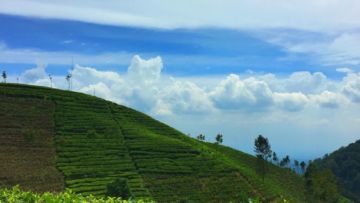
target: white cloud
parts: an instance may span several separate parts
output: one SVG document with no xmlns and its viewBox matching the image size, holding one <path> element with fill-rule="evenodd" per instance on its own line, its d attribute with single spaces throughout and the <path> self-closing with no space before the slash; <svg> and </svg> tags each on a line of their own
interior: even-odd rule
<svg viewBox="0 0 360 203">
<path fill-rule="evenodd" d="M 76 83 L 72 85 L 76 88 L 77 87 L 88 86 L 86 85 L 97 83 L 98 81 L 102 81 L 105 84 L 110 86 L 114 84 L 120 84 L 124 82 L 120 75 L 118 73 L 111 71 L 100 71 L 90 67 L 83 67 L 79 65 L 75 65 L 73 70 L 71 72 L 74 79 L 74 83 Z"/>
<path fill-rule="evenodd" d="M 57 19 L 72 20 L 102 24 L 115 25 L 141 26 L 148 27 L 167 27 L 160 21 L 154 20 L 147 16 L 136 15 L 125 12 L 127 11 L 114 10 L 110 2 L 107 3 L 108 7 L 106 8 L 101 8 L 101 6 L 85 1 L 75 3 L 68 1 L 69 2 L 64 1 L 60 3 L 51 1 L 25 1 L 21 0 L 11 1 L 1 0 L 0 13 L 7 14 L 36 17 Z"/>
<path fill-rule="evenodd" d="M 236 109 L 243 108 L 245 109 L 250 107 L 256 108 L 265 108 L 269 106 L 272 102 L 272 93 L 266 82 L 260 81 L 254 78 L 250 78 L 243 80 L 240 79 L 238 75 L 230 74 L 225 80 L 221 81 L 219 85 L 211 93 L 211 97 L 214 101 L 215 105 L 219 108 L 224 109 Z"/>
<path fill-rule="evenodd" d="M 342 30 L 332 32 L 324 33 L 320 31 L 316 32 L 304 32 L 296 31 L 298 32 L 283 30 L 284 31 L 277 30 L 266 32 L 259 37 L 262 38 L 269 42 L 282 47 L 286 51 L 290 53 L 301 54 L 308 54 L 313 56 L 312 60 L 323 65 L 341 65 L 352 66 L 360 64 L 360 32 L 357 31 L 360 25 L 352 31 Z"/>
<path fill-rule="evenodd" d="M 79 89 L 78 91 L 92 95 L 96 94 L 95 95 L 102 98 L 113 101 L 114 102 L 121 103 L 121 99 L 118 98 L 114 96 L 111 89 L 105 84 L 103 82 L 99 82 L 95 84 L 91 84 L 87 86 L 85 86 Z"/>
<path fill-rule="evenodd" d="M 282 86 L 286 88 L 284 89 L 287 91 L 293 92 L 312 93 L 320 92 L 323 90 L 328 88 L 328 85 L 329 81 L 325 75 L 323 73 L 319 72 L 311 73 L 307 71 L 302 71 L 300 72 L 296 72 L 291 74 L 290 77 L 285 80 L 284 79 Z"/>
<path fill-rule="evenodd" d="M 168 104 L 172 105 L 172 111 L 178 113 L 208 113 L 214 110 L 213 104 L 208 95 L 206 91 L 195 84 L 191 82 L 174 81 L 169 87 L 164 87 L 164 91 L 162 94 L 162 100 Z"/>
<path fill-rule="evenodd" d="M 130 78 L 138 83 L 142 83 L 146 85 L 148 85 L 157 81 L 160 79 L 161 71 L 163 67 L 162 60 L 159 56 L 148 60 L 141 59 L 139 55 L 135 55 L 132 60 L 130 65 L 128 69 L 128 74 Z"/>
<path fill-rule="evenodd" d="M 94 68 L 76 65 L 72 71 L 73 79 L 73 90 L 82 92 L 93 95 L 94 91 L 97 96 L 123 104 L 130 106 L 145 112 L 150 112 L 157 115 L 170 115 L 174 113 L 197 113 L 211 112 L 213 108 L 212 103 L 203 89 L 191 82 L 183 82 L 166 76 L 161 78 L 161 71 L 163 67 L 162 61 L 160 57 L 151 58 L 147 60 L 143 59 L 136 54 L 131 61 L 128 70 L 125 74 L 121 74 L 111 71 L 100 71 Z M 64 84 L 64 78 L 59 82 L 58 87 L 67 88 Z M 49 83 L 43 84 L 43 80 L 34 81 L 33 84 L 47 85 Z"/>
<path fill-rule="evenodd" d="M 73 52 L 53 51 L 45 51 L 30 49 L 21 49 L 11 48 L 7 47 L 5 43 L 0 42 L 0 61 L 3 63 L 22 63 L 26 64 L 33 63 L 38 63 L 38 62 L 50 64 L 71 65 L 71 59 L 74 59 L 76 63 L 85 64 L 92 64 L 96 65 L 113 64 L 127 65 L 129 60 L 132 58 L 132 54 L 124 52 L 104 53 L 100 54 L 92 55 L 81 54 Z"/>
<path fill-rule="evenodd" d="M 310 54 L 313 60 L 324 65 L 351 65 L 355 66 L 360 64 L 360 35 L 359 31 L 360 25 L 360 2 L 356 0 L 343 1 L 339 0 L 325 0 L 311 1 L 297 0 L 291 1 L 281 0 L 274 2 L 265 2 L 261 0 L 233 0 L 217 1 L 213 0 L 183 1 L 174 1 L 150 0 L 145 2 L 140 0 L 126 1 L 109 0 L 106 4 L 100 1 L 71 1 L 67 0 L 59 2 L 47 0 L 35 0 L 31 1 L 23 0 L 0 0 L 0 13 L 5 14 L 56 19 L 73 20 L 100 24 L 157 28 L 167 29 L 186 28 L 227 28 L 251 32 L 264 40 L 280 46 L 287 52 L 298 54 Z M 66 64 L 73 55 L 77 63 L 86 64 L 93 64 L 109 63 L 118 64 L 129 60 L 131 54 L 125 53 L 106 53 L 96 56 L 85 56 L 66 52 L 47 53 L 31 50 L 3 50 L 0 44 L 0 61 L 7 62 L 31 61 L 40 58 L 48 63 Z M 71 43 L 71 40 L 66 40 L 62 43 Z M 263 32 L 267 34 L 258 34 Z"/>
<path fill-rule="evenodd" d="M 126 1 L 121 1 L 111 0 L 106 3 L 95 1 L 87 1 L 83 0 L 75 1 L 71 1 L 67 0 L 59 2 L 47 0 L 35 0 L 31 1 L 21 0 L 1 0 L 0 13 L 26 16 L 72 20 L 104 24 L 165 28 L 202 27 L 219 27 L 243 29 L 246 28 L 292 28 L 310 30 L 338 30 L 340 24 L 343 29 L 349 29 L 359 27 L 360 23 L 360 3 L 355 0 L 344 1 L 338 0 L 323 0 L 313 1 L 295 0 L 290 2 L 285 0 L 281 0 L 273 2 L 265 2 L 261 0 L 245 1 L 247 0 L 232 0 L 218 1 L 212 0 L 184 1 L 172 1 L 150 0 L 145 2 L 140 0 Z"/>
<path fill-rule="evenodd" d="M 274 149 L 283 149 L 279 153 L 287 154 L 290 150 L 293 157 L 313 157 L 335 149 L 358 138 L 359 125 L 358 121 L 360 96 L 360 73 L 349 73 L 340 81 L 330 80 L 321 73 L 294 73 L 287 76 L 279 76 L 272 74 L 232 75 L 214 78 L 208 78 L 204 76 L 181 78 L 175 78 L 162 74 L 163 63 L 160 57 L 146 60 L 136 56 L 130 65 L 128 72 L 122 74 L 112 71 L 100 71 L 95 68 L 76 65 L 73 72 L 74 91 L 79 91 L 92 95 L 94 90 L 97 96 L 123 104 L 150 114 L 186 133 L 190 132 L 192 134 L 205 133 L 208 139 L 212 139 L 211 135 L 221 132 L 225 135 L 225 144 L 244 150 L 251 153 L 250 143 L 256 135 L 263 134 L 269 137 L 273 144 Z M 45 67 L 38 67 L 25 72 L 31 79 L 29 83 L 48 86 L 49 82 Z M 59 88 L 67 89 L 64 76 L 53 75 L 54 85 Z M 287 143 L 295 140 L 297 144 L 296 149 L 287 149 Z M 307 147 L 308 154 L 304 155 L 303 148 Z M 139 80 L 152 81 L 150 82 L 139 82 Z M 333 90 L 325 89 L 336 86 Z M 302 84 L 300 88 L 294 84 Z M 303 92 L 307 88 L 313 90 Z M 324 138 L 328 139 L 328 142 L 323 142 Z M 280 88 L 283 84 L 285 88 Z"/>
<path fill-rule="evenodd" d="M 72 77 L 73 90 L 83 92 L 91 95 L 95 92 L 97 96 L 123 104 L 154 115 L 168 115 L 205 113 L 210 114 L 224 111 L 234 112 L 239 111 L 247 113 L 266 112 L 273 112 L 280 109 L 284 112 L 299 112 L 309 108 L 341 108 L 345 106 L 351 101 L 356 103 L 360 102 L 360 74 L 351 72 L 346 69 L 338 70 L 348 72 L 341 82 L 328 79 L 322 72 L 295 72 L 285 77 L 279 77 L 273 74 L 258 74 L 254 73 L 250 76 L 244 75 L 231 74 L 222 79 L 191 78 L 176 78 L 162 74 L 163 64 L 161 57 L 143 59 L 136 54 L 131 61 L 127 72 L 122 74 L 112 71 L 101 71 L 94 68 L 75 65 L 72 71 Z M 44 65 L 23 72 L 20 80 L 32 84 L 50 86 L 50 81 Z M 67 85 L 63 76 L 53 75 L 53 87 L 66 89 Z M 201 84 L 197 81 L 209 81 Z"/>
<path fill-rule="evenodd" d="M 25 72 L 21 74 L 21 79 L 23 82 L 30 83 L 37 81 L 41 79 L 47 78 L 48 76 L 48 75 L 45 70 L 46 69 L 46 65 L 42 64 L 38 64 L 37 67 L 26 70 Z"/>
<path fill-rule="evenodd" d="M 274 99 L 277 106 L 288 111 L 299 111 L 303 109 L 308 102 L 308 100 L 307 96 L 302 93 L 298 92 L 293 92 L 295 93 L 274 93 Z"/>
<path fill-rule="evenodd" d="M 337 68 L 336 71 L 342 73 L 351 73 L 354 71 L 352 69 L 345 67 L 341 68 Z"/>
<path fill-rule="evenodd" d="M 327 91 L 328 90 L 324 91 L 320 94 L 316 95 L 310 95 L 310 99 L 313 100 L 314 103 L 321 106 L 321 107 L 328 108 L 337 108 L 348 103 L 348 101 L 342 96 L 343 95 L 338 93 Z"/>
<path fill-rule="evenodd" d="M 360 73 L 349 73 L 343 80 L 344 84 L 342 88 L 342 92 L 350 99 L 354 102 L 359 103 L 360 103 Z"/>
</svg>

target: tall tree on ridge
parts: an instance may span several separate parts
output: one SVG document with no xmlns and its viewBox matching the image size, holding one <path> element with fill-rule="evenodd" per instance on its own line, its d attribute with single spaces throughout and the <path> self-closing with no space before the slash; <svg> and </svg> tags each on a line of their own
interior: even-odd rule
<svg viewBox="0 0 360 203">
<path fill-rule="evenodd" d="M 216 137 L 216 142 L 217 144 L 221 144 L 223 141 L 223 135 L 221 134 L 217 134 Z"/>
<path fill-rule="evenodd" d="M 255 140 L 255 151 L 257 159 L 258 157 L 259 169 L 261 170 L 259 170 L 262 176 L 263 181 L 265 180 L 265 176 L 267 171 L 266 163 L 269 158 L 271 158 L 272 153 L 270 144 L 269 143 L 268 139 L 264 137 L 261 135 L 259 135 Z"/>
<path fill-rule="evenodd" d="M 285 155 L 287 156 L 283 158 L 280 162 L 280 166 L 283 167 L 288 167 L 290 163 L 290 160 L 289 155 Z"/>
<path fill-rule="evenodd" d="M 48 77 L 49 75 L 50 85 L 51 89 L 52 88 L 52 84 L 53 80 L 52 82 L 53 79 L 51 75 L 49 73 Z"/>
<path fill-rule="evenodd" d="M 298 172 L 299 165 L 299 161 L 298 160 L 294 160 L 294 165 L 295 167 L 294 168 L 295 172 Z"/>
<path fill-rule="evenodd" d="M 2 74 L 3 82 L 6 83 L 7 75 L 6 71 L 3 71 Z"/>
<path fill-rule="evenodd" d="M 300 166 L 303 174 L 305 172 L 306 164 L 303 160 L 300 164 Z"/>
<path fill-rule="evenodd" d="M 276 152 L 273 152 L 272 157 L 273 162 L 277 164 L 278 164 L 278 158 Z"/>
<path fill-rule="evenodd" d="M 67 73 L 66 79 L 68 83 L 68 90 L 71 90 L 71 79 L 72 75 L 69 73 L 68 75 Z"/>
<path fill-rule="evenodd" d="M 205 140 L 205 135 L 201 134 L 200 133 L 197 137 L 198 140 L 203 141 Z"/>
</svg>

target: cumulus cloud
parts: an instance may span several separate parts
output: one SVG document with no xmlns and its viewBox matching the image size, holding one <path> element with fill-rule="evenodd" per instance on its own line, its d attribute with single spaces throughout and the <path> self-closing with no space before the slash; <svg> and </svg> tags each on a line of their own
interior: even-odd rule
<svg viewBox="0 0 360 203">
<path fill-rule="evenodd" d="M 26 70 L 21 76 L 22 81 L 26 82 L 27 83 L 32 83 L 45 78 L 48 76 L 45 70 L 46 69 L 46 65 L 42 64 L 38 64 L 37 67 Z"/>
<path fill-rule="evenodd" d="M 299 111 L 303 109 L 308 102 L 308 100 L 307 96 L 302 93 L 298 92 L 293 92 L 295 93 L 274 93 L 274 99 L 277 106 L 288 111 Z"/>
<path fill-rule="evenodd" d="M 198 83 L 199 78 L 178 78 L 162 74 L 163 64 L 161 57 L 145 59 L 135 55 L 131 61 L 127 71 L 121 74 L 114 71 L 101 71 L 94 68 L 77 65 L 71 70 L 72 76 L 73 90 L 97 96 L 132 107 L 147 113 L 166 116 L 177 114 L 188 114 L 211 113 L 225 111 L 260 112 L 281 110 L 285 112 L 298 112 L 308 108 L 340 108 L 350 102 L 360 103 L 360 74 L 343 69 L 339 70 L 347 73 L 341 82 L 328 79 L 322 72 L 295 72 L 286 77 L 279 77 L 273 74 L 255 74 L 251 76 L 231 74 L 217 82 L 203 83 Z M 49 79 L 44 65 L 24 71 L 21 77 L 26 83 L 49 86 Z M 64 76 L 53 75 L 53 87 L 66 89 L 67 85 L 64 80 Z"/>
<path fill-rule="evenodd" d="M 75 88 L 80 87 L 78 88 L 85 86 L 96 83 L 100 81 L 102 81 L 105 85 L 110 86 L 114 84 L 122 83 L 124 82 L 123 80 L 118 73 L 111 71 L 99 71 L 94 68 L 90 67 L 84 67 L 79 65 L 75 65 L 73 70 L 71 70 L 71 73 L 74 79 L 74 83 L 73 85 Z"/>
<path fill-rule="evenodd" d="M 225 80 L 221 81 L 219 85 L 210 94 L 212 99 L 217 107 L 223 109 L 234 109 L 254 107 L 255 108 L 265 108 L 272 103 L 272 93 L 267 83 L 263 81 L 257 80 L 251 77 L 242 81 L 239 76 L 234 74 L 230 74 Z"/>
<path fill-rule="evenodd" d="M 269 86 L 272 91 L 277 92 L 301 92 L 305 94 L 316 94 L 320 93 L 325 90 L 337 88 L 336 87 L 335 83 L 328 78 L 321 72 L 316 72 L 312 73 L 308 71 L 297 71 L 299 72 L 294 72 L 289 75 L 285 77 L 277 76 L 273 74 L 266 74 L 257 76 L 257 78 L 266 82 Z"/>
<path fill-rule="evenodd" d="M 319 72 L 311 73 L 307 71 L 303 71 L 299 72 L 296 72 L 291 74 L 289 78 L 285 80 L 283 85 L 286 89 L 287 91 L 294 92 L 310 93 L 311 92 L 318 92 L 328 88 L 327 86 L 328 81 L 326 76 L 323 73 Z"/>
<path fill-rule="evenodd" d="M 147 60 L 142 59 L 139 55 L 135 55 L 132 60 L 130 65 L 128 69 L 128 74 L 132 79 L 137 81 L 137 82 L 146 84 L 150 84 L 159 80 L 160 79 L 161 71 L 163 67 L 162 60 L 159 56 L 151 59 Z"/>
<path fill-rule="evenodd" d="M 360 73 L 350 73 L 344 78 L 343 83 L 344 81 L 344 87 L 343 85 L 342 91 L 348 98 L 354 102 L 359 103 L 360 103 Z"/>
<path fill-rule="evenodd" d="M 158 115 L 170 115 L 174 113 L 201 113 L 210 112 L 214 109 L 212 102 L 205 91 L 197 85 L 189 81 L 183 82 L 169 77 L 161 78 L 161 72 L 163 65 L 161 57 L 151 58 L 147 60 L 143 59 L 139 56 L 135 54 L 130 64 L 126 73 L 122 74 L 111 71 L 100 71 L 91 67 L 84 67 L 77 64 L 71 72 L 73 77 L 73 90 L 95 95 L 116 102 L 130 106 L 142 111 L 152 113 Z M 40 80 L 32 83 L 38 85 Z"/>
<path fill-rule="evenodd" d="M 347 102 L 347 100 L 342 96 L 343 95 L 338 93 L 327 91 L 328 90 L 324 91 L 320 94 L 314 95 L 310 95 L 311 100 L 316 104 L 322 107 L 327 108 L 337 108 L 342 104 L 346 104 Z"/>
<path fill-rule="evenodd" d="M 174 81 L 169 87 L 165 88 L 165 90 L 162 94 L 162 100 L 168 104 L 171 104 L 172 108 L 171 108 L 173 112 L 182 113 L 180 112 L 191 113 L 195 112 L 200 113 L 206 113 L 210 112 L 214 110 L 213 104 L 208 95 L 206 91 L 195 84 L 191 82 Z"/>
</svg>

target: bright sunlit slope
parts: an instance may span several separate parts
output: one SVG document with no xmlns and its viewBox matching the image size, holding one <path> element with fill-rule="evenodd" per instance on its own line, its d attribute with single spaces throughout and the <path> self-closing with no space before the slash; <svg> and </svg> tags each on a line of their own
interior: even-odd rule
<svg viewBox="0 0 360 203">
<path fill-rule="evenodd" d="M 248 197 L 257 198 L 267 202 L 276 201 L 284 198 L 293 202 L 304 202 L 304 179 L 289 170 L 270 165 L 270 171 L 263 182 L 261 176 L 256 173 L 256 159 L 252 156 L 224 146 L 202 142 L 189 137 L 176 130 L 137 111 L 96 97 L 74 92 L 34 86 L 9 84 L 0 84 L 0 141 L 2 145 L 0 153 L 1 161 L 10 160 L 12 165 L 2 164 L 0 172 L 0 185 L 7 186 L 18 184 L 25 188 L 40 192 L 45 190 L 60 191 L 65 187 L 86 195 L 104 196 L 109 193 L 107 186 L 120 178 L 125 180 L 132 196 L 136 198 L 149 198 L 161 202 L 192 202 L 223 202 L 247 200 Z M 31 152 L 34 156 L 22 156 Z M 12 171 L 10 167 L 19 168 Z"/>
</svg>

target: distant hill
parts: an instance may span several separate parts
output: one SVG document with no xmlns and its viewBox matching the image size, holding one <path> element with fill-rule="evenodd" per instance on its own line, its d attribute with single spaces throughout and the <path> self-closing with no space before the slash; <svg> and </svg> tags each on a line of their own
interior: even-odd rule
<svg viewBox="0 0 360 203">
<path fill-rule="evenodd" d="M 239 202 L 250 197 L 259 198 L 266 203 L 286 199 L 292 202 L 304 202 L 304 179 L 291 171 L 269 164 L 270 172 L 263 182 L 261 177 L 256 173 L 256 158 L 245 153 L 220 145 L 198 141 L 138 111 L 95 97 L 79 93 L 35 86 L 8 84 L 0 84 L 0 187 L 8 187 L 18 184 L 25 189 L 30 189 L 36 192 L 59 191 L 69 188 L 79 194 L 101 196 L 109 194 L 109 186 L 118 180 L 125 180 L 126 186 L 133 197 L 154 199 L 159 202 Z"/>
<path fill-rule="evenodd" d="M 330 154 L 325 156 L 324 158 L 315 160 L 314 163 L 321 168 L 329 169 L 333 172 L 341 186 L 343 195 L 357 202 L 360 202 L 360 140 L 357 141 Z"/>
</svg>

